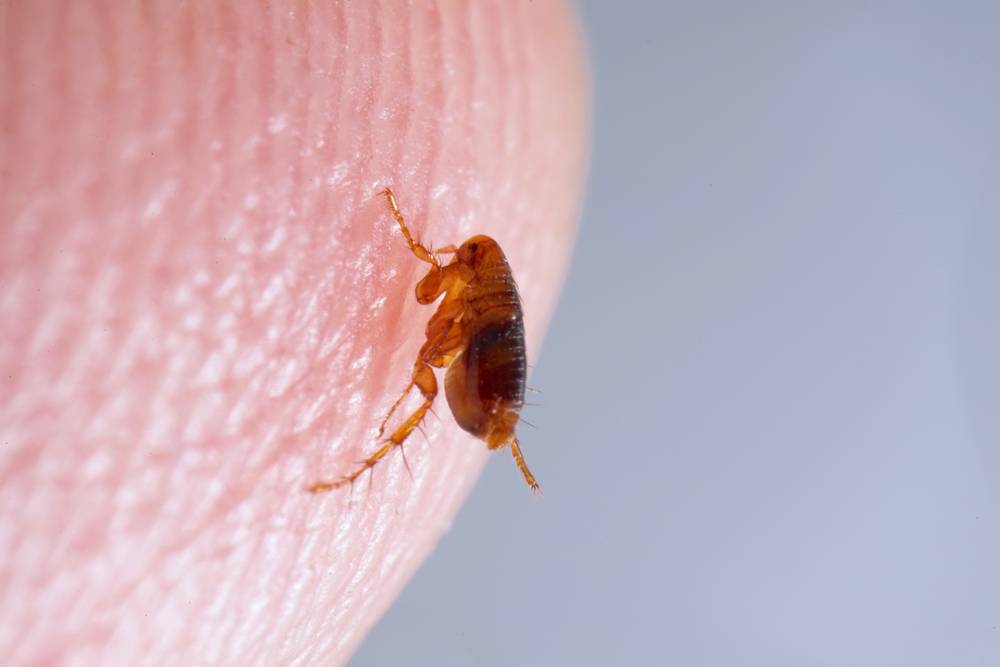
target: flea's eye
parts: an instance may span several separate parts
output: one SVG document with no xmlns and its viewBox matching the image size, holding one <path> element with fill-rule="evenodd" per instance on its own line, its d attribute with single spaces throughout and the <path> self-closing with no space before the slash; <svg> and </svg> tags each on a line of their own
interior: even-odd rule
<svg viewBox="0 0 1000 667">
<path fill-rule="evenodd" d="M 468 250 L 471 254 L 476 252 L 478 248 L 478 244 L 476 243 L 472 243 L 468 245 Z"/>
</svg>

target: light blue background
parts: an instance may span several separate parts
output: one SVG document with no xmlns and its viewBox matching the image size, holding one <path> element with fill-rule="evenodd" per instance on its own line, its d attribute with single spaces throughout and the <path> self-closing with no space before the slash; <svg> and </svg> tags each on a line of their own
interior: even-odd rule
<svg viewBox="0 0 1000 667">
<path fill-rule="evenodd" d="M 1000 354 L 1000 3 L 610 2 L 591 0 L 580 7 L 590 45 L 595 89 L 595 143 L 590 183 L 573 269 L 533 377 L 544 405 L 525 414 L 538 428 L 522 438 L 547 495 L 534 502 L 507 457 L 497 457 L 436 552 L 362 647 L 352 665 L 519 666 L 583 665 L 1000 666 Z"/>
</svg>

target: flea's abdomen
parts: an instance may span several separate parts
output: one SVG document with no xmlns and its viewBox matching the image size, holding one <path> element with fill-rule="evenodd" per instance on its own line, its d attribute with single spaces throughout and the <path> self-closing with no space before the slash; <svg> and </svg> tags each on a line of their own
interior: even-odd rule
<svg viewBox="0 0 1000 667">
<path fill-rule="evenodd" d="M 479 437 L 485 437 L 489 415 L 499 410 L 518 411 L 523 404 L 526 368 L 523 322 L 520 316 L 490 323 L 473 333 L 465 350 L 453 361 L 446 375 L 446 397 L 456 420 L 463 429 Z"/>
</svg>

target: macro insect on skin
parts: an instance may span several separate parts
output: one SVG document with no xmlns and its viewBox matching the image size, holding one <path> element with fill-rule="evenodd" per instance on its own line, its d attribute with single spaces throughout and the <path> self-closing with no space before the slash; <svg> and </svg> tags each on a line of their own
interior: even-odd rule
<svg viewBox="0 0 1000 667">
<path fill-rule="evenodd" d="M 526 367 L 523 315 L 519 294 L 506 258 L 496 241 L 484 235 L 473 236 L 457 247 L 451 245 L 431 250 L 413 239 L 390 188 L 382 191 L 411 251 L 418 259 L 431 265 L 428 273 L 416 284 L 416 301 L 426 305 L 444 297 L 426 327 L 426 339 L 415 361 L 409 384 L 390 408 L 380 427 L 378 437 L 382 437 L 389 419 L 415 385 L 421 393 L 424 401 L 357 469 L 337 480 L 312 483 L 306 490 L 316 493 L 332 490 L 354 482 L 363 473 L 372 468 L 395 447 L 401 447 L 430 409 L 438 393 L 437 381 L 433 368 L 446 368 L 445 394 L 454 417 L 463 429 L 484 441 L 491 450 L 509 445 L 516 463 L 532 490 L 539 491 L 537 482 L 525 463 L 515 431 L 524 402 Z M 439 255 L 454 255 L 451 262 L 444 264 Z"/>
</svg>

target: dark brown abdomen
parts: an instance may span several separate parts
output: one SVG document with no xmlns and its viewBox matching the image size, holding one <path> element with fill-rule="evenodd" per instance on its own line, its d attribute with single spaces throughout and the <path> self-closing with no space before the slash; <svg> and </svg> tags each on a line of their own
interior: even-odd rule
<svg viewBox="0 0 1000 667">
<path fill-rule="evenodd" d="M 526 375 L 526 363 L 523 321 L 518 303 L 515 312 L 509 312 L 507 318 L 488 322 L 472 333 L 468 346 L 453 362 L 446 375 L 446 397 L 456 420 L 463 429 L 480 437 L 485 437 L 488 417 L 498 410 L 519 410 L 523 404 Z"/>
<path fill-rule="evenodd" d="M 477 333 L 470 341 L 468 353 L 470 364 L 478 364 L 478 392 L 481 401 L 485 403 L 501 403 L 519 407 L 523 404 L 526 369 L 524 334 L 522 321 L 520 317 L 503 322 L 489 325 Z"/>
</svg>

